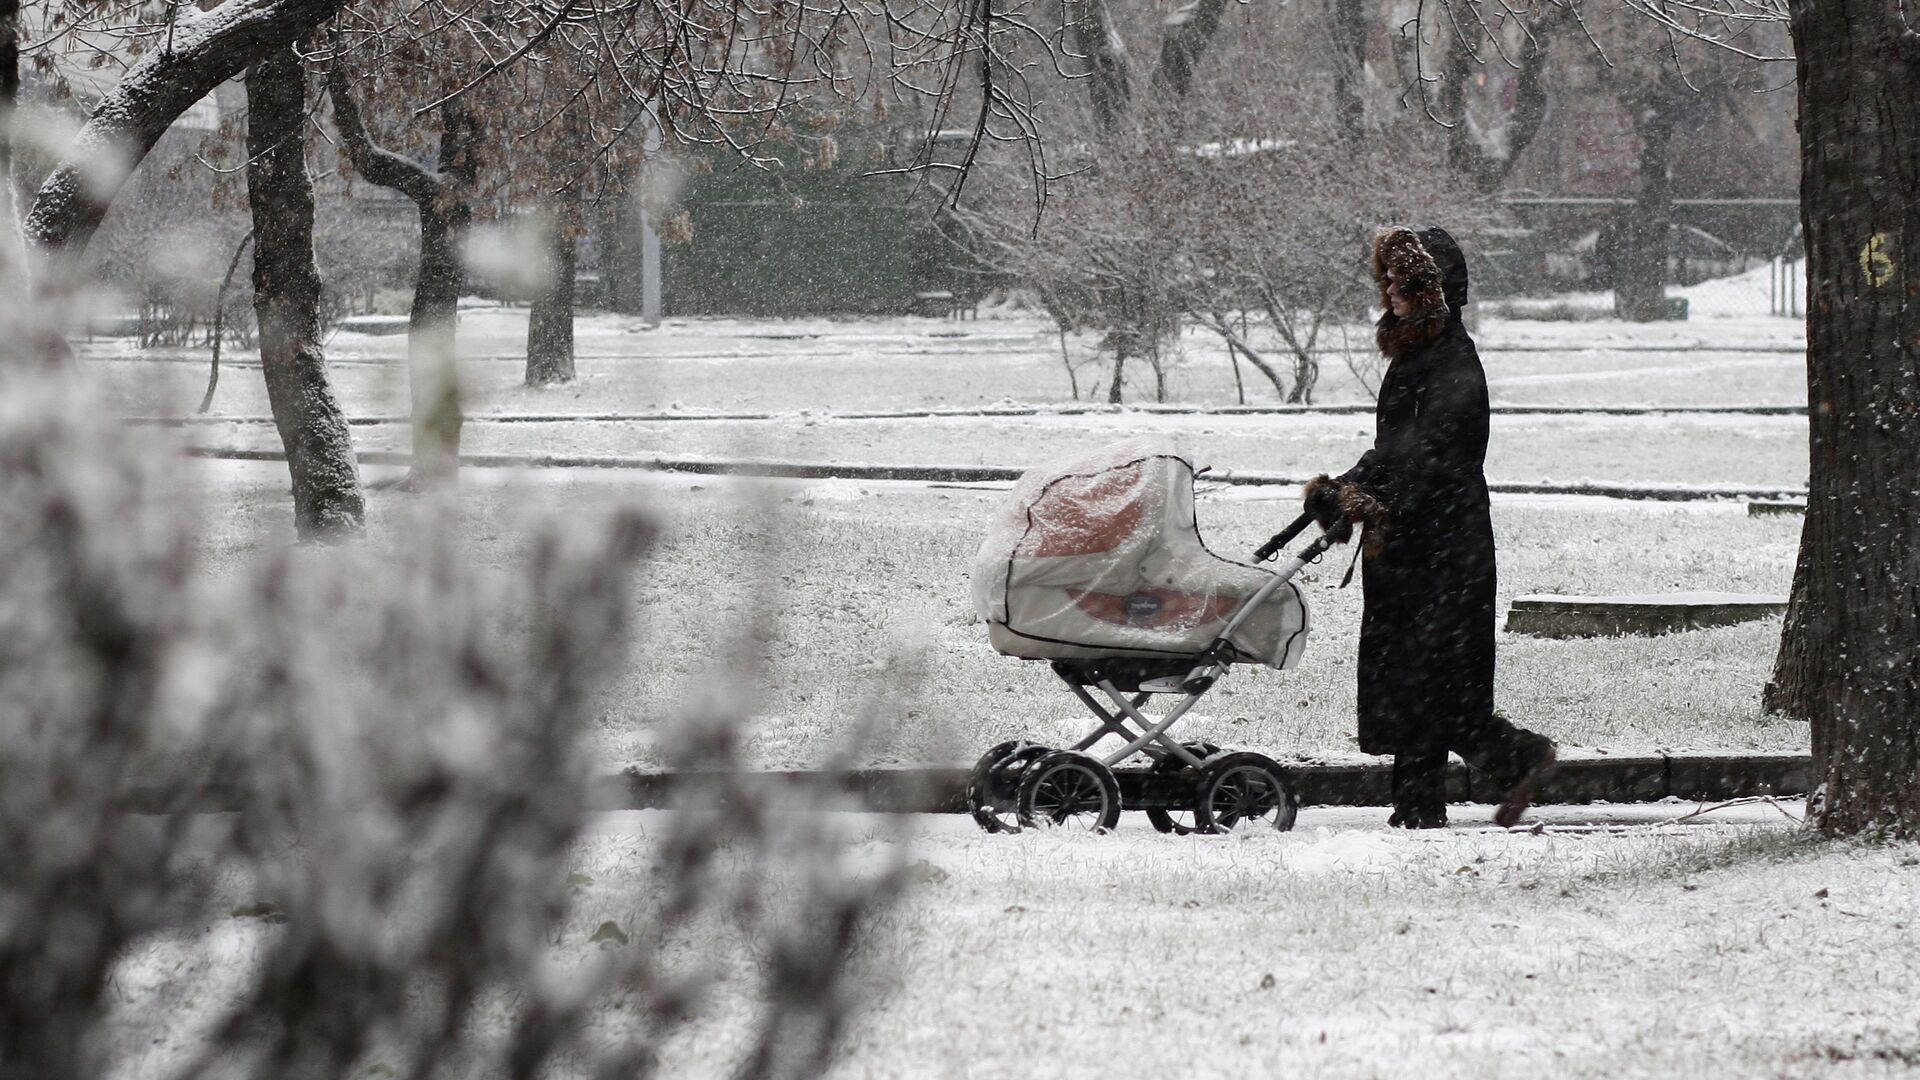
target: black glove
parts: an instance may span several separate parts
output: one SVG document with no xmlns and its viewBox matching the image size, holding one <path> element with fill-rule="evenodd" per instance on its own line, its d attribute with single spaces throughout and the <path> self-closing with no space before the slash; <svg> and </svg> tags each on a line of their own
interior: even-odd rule
<svg viewBox="0 0 1920 1080">
<path fill-rule="evenodd" d="M 1304 490 L 1303 508 L 1323 530 L 1329 529 L 1344 518 L 1340 494 L 1342 483 L 1322 473 L 1309 481 Z"/>
</svg>

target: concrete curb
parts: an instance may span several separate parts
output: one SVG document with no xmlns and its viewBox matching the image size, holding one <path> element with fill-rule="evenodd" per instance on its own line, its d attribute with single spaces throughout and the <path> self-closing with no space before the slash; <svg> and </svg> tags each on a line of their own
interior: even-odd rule
<svg viewBox="0 0 1920 1080">
<path fill-rule="evenodd" d="M 682 801 L 705 804 L 799 789 L 827 789 L 853 797 L 864 811 L 879 813 L 965 813 L 970 769 L 959 767 L 886 767 L 837 772 L 794 770 L 671 773 L 633 770 L 593 778 L 588 802 L 595 811 L 668 808 Z M 1693 802 L 1717 803 L 1745 797 L 1805 795 L 1812 783 L 1811 757 L 1803 754 L 1699 754 L 1582 757 L 1564 761 L 1537 801 L 1544 804 L 1652 802 L 1671 797 Z M 1376 763 L 1282 763 L 1298 788 L 1305 806 L 1381 806 L 1389 803 L 1390 765 L 1383 760 Z M 137 787 L 127 792 L 122 808 L 136 814 L 222 813 L 239 811 L 247 804 L 244 789 L 232 784 L 211 784 L 188 790 Z M 1455 802 L 1496 802 L 1500 794 L 1485 778 L 1452 763 L 1447 774 L 1448 798 Z"/>
<path fill-rule="evenodd" d="M 540 469 L 620 469 L 705 475 L 818 480 L 830 479 L 948 483 L 1011 483 L 1025 473 L 1025 468 L 994 466 L 848 464 L 710 460 L 628 456 L 463 454 L 459 460 L 464 467 Z M 1684 501 L 1774 499 L 1805 496 L 1804 489 L 1777 487 L 1665 487 L 1656 485 L 1490 482 L 1490 491 L 1497 494 L 1580 495 L 1640 501 Z M 1202 480 L 1237 486 L 1303 486 L 1310 477 L 1237 470 L 1209 470 Z M 196 447 L 186 451 L 190 457 L 221 460 L 285 461 L 282 451 L 232 448 Z M 394 451 L 358 451 L 355 456 L 361 465 L 408 466 L 411 455 Z"/>
<path fill-rule="evenodd" d="M 1689 801 L 1719 802 L 1758 796 L 1801 796 L 1812 787 L 1812 760 L 1805 754 L 1681 754 L 1582 757 L 1564 761 L 1536 801 L 1547 805 L 1604 802 L 1652 802 L 1671 797 Z M 594 807 L 605 810 L 660 808 L 671 805 L 679 794 L 744 792 L 767 787 L 824 785 L 854 797 L 869 811 L 887 813 L 965 813 L 970 769 L 954 767 L 865 768 L 842 774 L 799 771 L 724 774 L 628 772 L 595 780 Z M 1376 806 L 1390 803 L 1390 763 L 1282 763 L 1298 787 L 1304 806 Z M 1488 780 L 1458 764 L 1450 764 L 1447 778 L 1449 801 L 1492 803 L 1502 795 Z"/>
</svg>

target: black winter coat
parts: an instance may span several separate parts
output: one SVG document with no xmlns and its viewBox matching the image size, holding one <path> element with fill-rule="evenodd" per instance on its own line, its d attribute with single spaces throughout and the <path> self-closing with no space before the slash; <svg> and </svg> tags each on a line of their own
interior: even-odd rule
<svg viewBox="0 0 1920 1080">
<path fill-rule="evenodd" d="M 1468 292 L 1464 259 L 1450 237 L 1436 228 L 1416 233 L 1443 275 L 1447 309 L 1444 327 L 1430 340 L 1402 351 L 1391 362 L 1378 395 L 1375 444 L 1342 479 L 1356 483 L 1387 505 L 1392 518 L 1379 550 L 1364 557 L 1364 605 L 1358 663 L 1358 738 L 1363 753 L 1419 755 L 1467 748 L 1493 714 L 1496 560 L 1484 461 L 1489 431 L 1489 410 L 1485 376 L 1474 343 L 1459 319 Z M 1388 341 L 1390 318 L 1382 318 L 1382 342 Z"/>
</svg>

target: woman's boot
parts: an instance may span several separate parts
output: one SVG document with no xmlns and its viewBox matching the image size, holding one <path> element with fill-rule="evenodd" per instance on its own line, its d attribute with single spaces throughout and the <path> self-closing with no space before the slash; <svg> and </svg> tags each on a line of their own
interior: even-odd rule
<svg viewBox="0 0 1920 1080">
<path fill-rule="evenodd" d="M 1392 775 L 1392 798 L 1394 810 L 1388 822 L 1391 827 L 1414 829 L 1444 828 L 1447 824 L 1444 781 L 1447 756 L 1444 751 L 1435 754 L 1395 756 Z"/>
<path fill-rule="evenodd" d="M 1494 814 L 1494 824 L 1505 828 L 1516 824 L 1538 795 L 1540 787 L 1551 775 L 1557 763 L 1557 751 L 1551 740 L 1539 734 L 1516 726 L 1496 712 L 1490 722 L 1474 741 L 1474 745 L 1462 755 L 1469 765 L 1489 776 L 1504 794 Z"/>
</svg>

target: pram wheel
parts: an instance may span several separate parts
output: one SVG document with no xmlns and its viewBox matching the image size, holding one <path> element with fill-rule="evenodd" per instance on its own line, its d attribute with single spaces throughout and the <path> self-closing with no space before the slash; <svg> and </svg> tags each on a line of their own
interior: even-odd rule
<svg viewBox="0 0 1920 1080">
<path fill-rule="evenodd" d="M 1052 826 L 1076 826 L 1098 832 L 1109 831 L 1117 825 L 1121 807 L 1121 797 L 1117 779 L 1105 764 L 1083 753 L 1074 751 L 1054 751 L 1027 766 L 1020 780 L 1017 807 L 1020 824 L 1025 827 Z"/>
<path fill-rule="evenodd" d="M 1239 827 L 1262 823 L 1282 831 L 1291 829 L 1297 814 L 1298 798 L 1279 765 L 1265 755 L 1249 752 L 1235 752 L 1208 761 L 1198 772 L 1193 813 L 1194 831 L 1205 833 L 1227 832 Z"/>
<path fill-rule="evenodd" d="M 1019 832 L 1020 826 L 1017 810 L 1019 782 L 1027 765 L 1050 752 L 1048 747 L 1020 740 L 999 743 L 982 755 L 972 770 L 967 795 L 969 809 L 976 823 L 988 833 Z"/>
<path fill-rule="evenodd" d="M 1170 810 L 1150 807 L 1145 812 L 1151 826 L 1159 832 L 1176 835 L 1188 835 L 1197 831 L 1194 814 L 1191 808 Z M 1161 775 L 1177 773 L 1190 768 L 1183 760 L 1173 754 L 1165 754 L 1156 760 L 1149 771 L 1154 774 Z M 1187 743 L 1182 746 L 1195 756 L 1204 760 L 1219 752 L 1220 748 L 1210 743 Z"/>
</svg>

